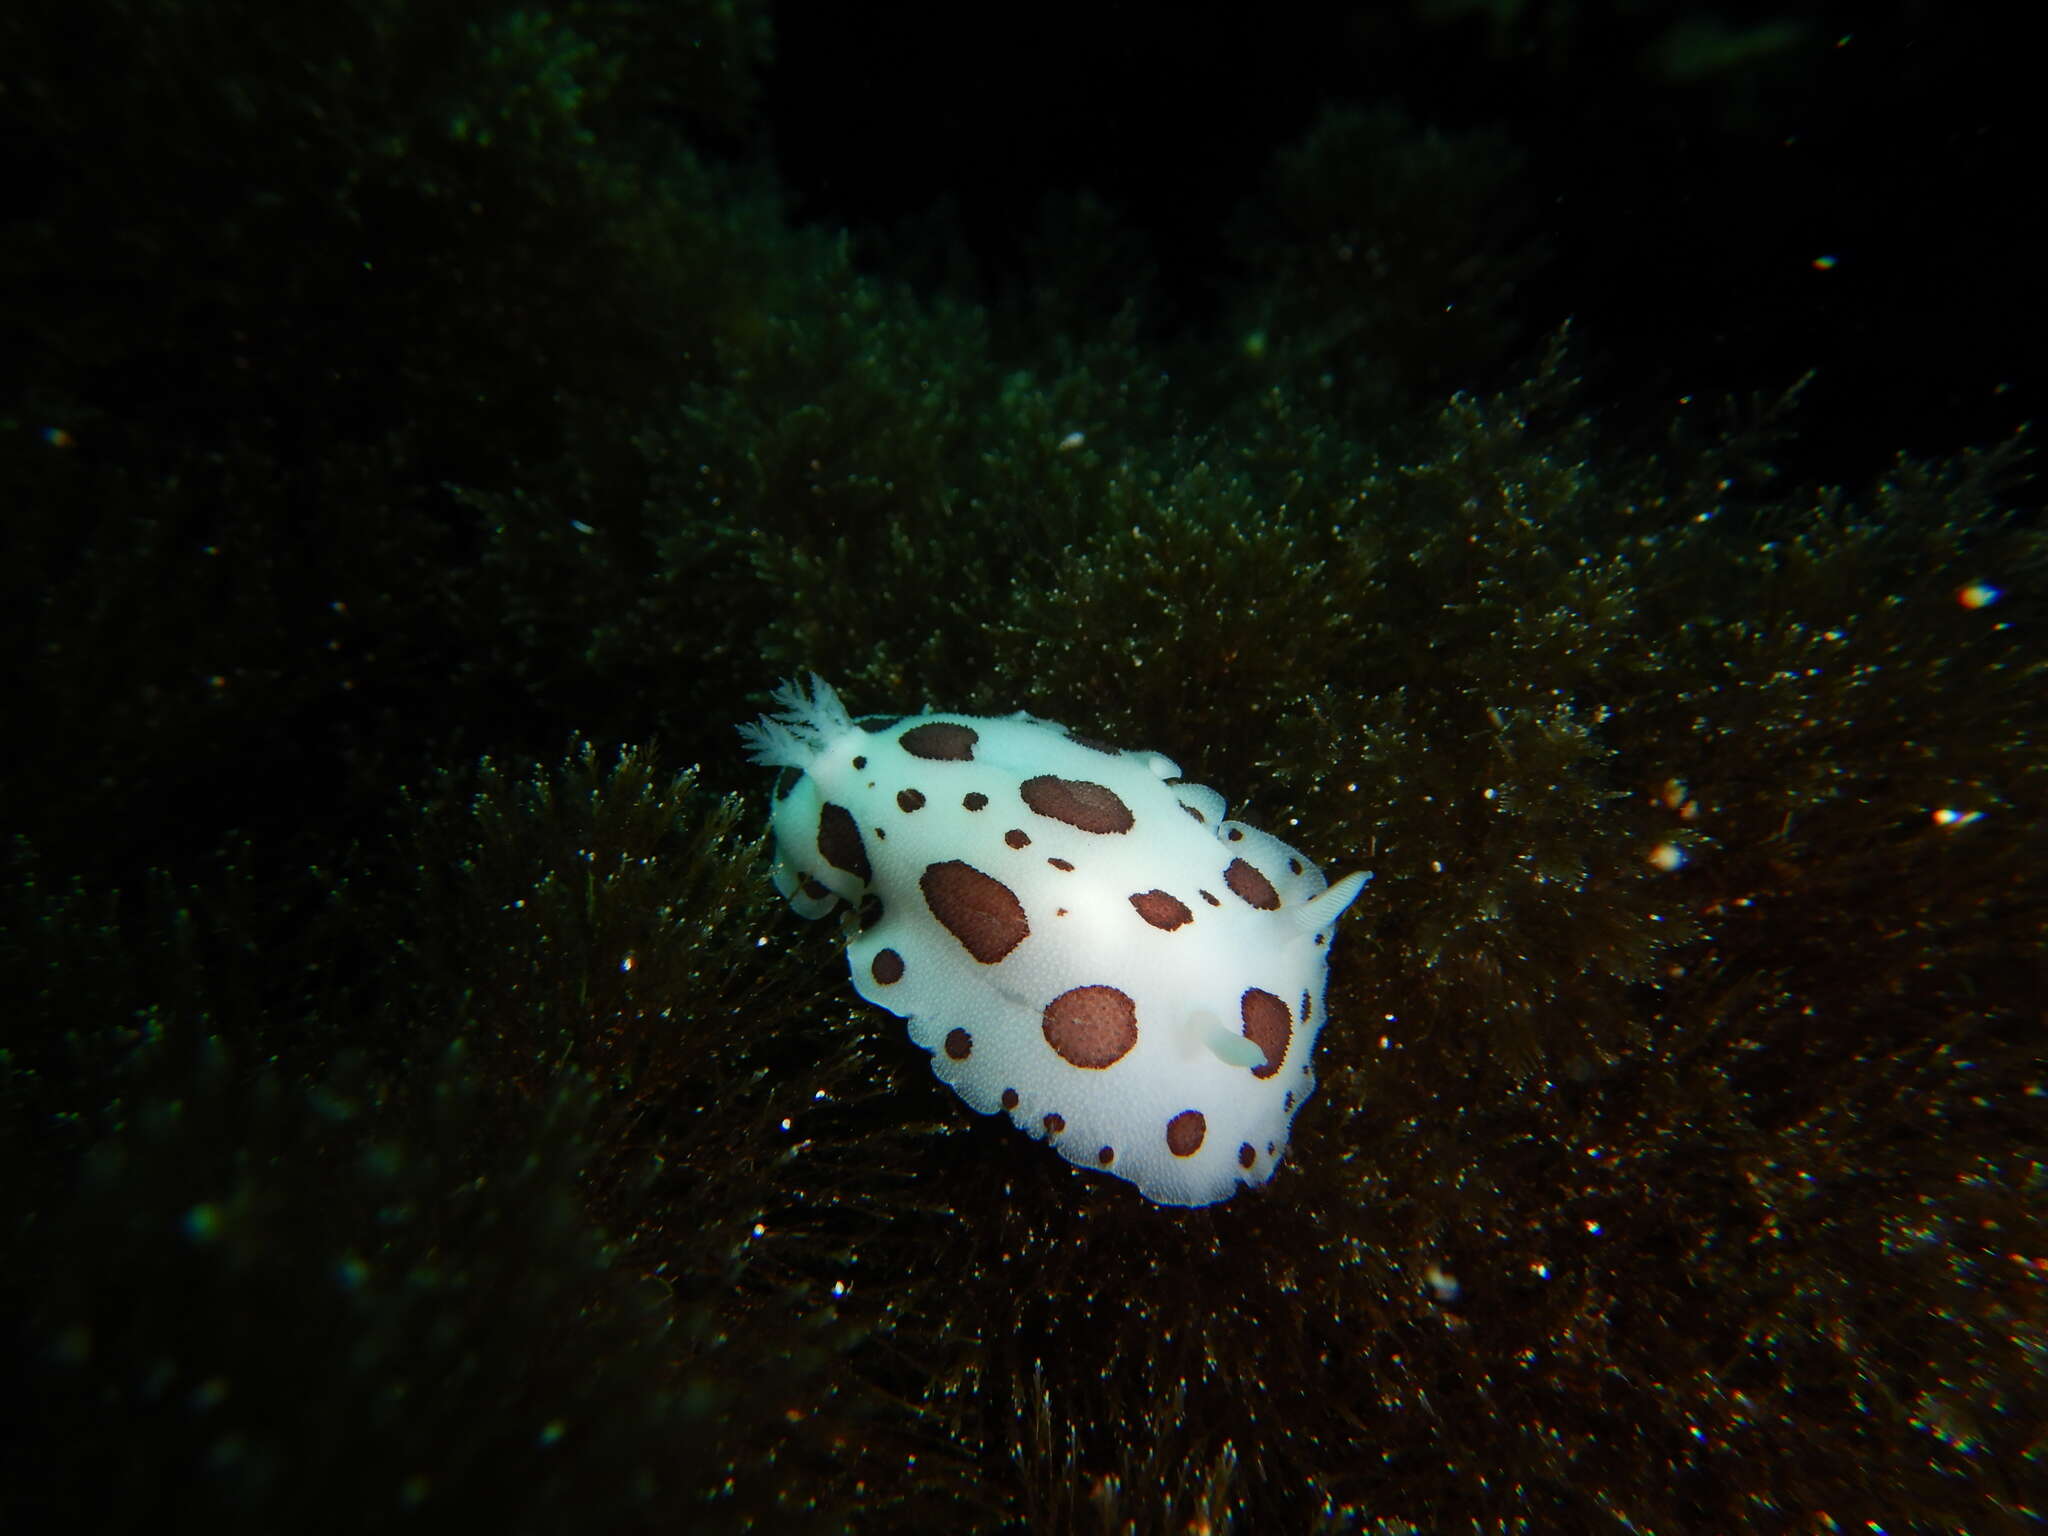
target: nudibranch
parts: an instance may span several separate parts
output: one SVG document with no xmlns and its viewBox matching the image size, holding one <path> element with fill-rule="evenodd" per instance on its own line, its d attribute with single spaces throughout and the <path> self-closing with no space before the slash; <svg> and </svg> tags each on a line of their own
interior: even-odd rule
<svg viewBox="0 0 2048 1536">
<path fill-rule="evenodd" d="M 740 728 L 753 761 L 784 769 L 774 800 L 775 885 L 803 917 L 822 918 L 843 900 L 862 917 L 846 946 L 853 982 L 861 997 L 903 1018 L 939 1077 L 979 1114 L 999 1112 L 1075 1164 L 1128 1179 L 1152 1202 L 1204 1206 L 1268 1181 L 1285 1152 L 1293 1118 L 1311 1092 L 1334 925 L 1371 877 L 1355 872 L 1331 885 L 1309 859 L 1280 839 L 1225 817 L 1225 800 L 1213 789 L 1182 781 L 1176 763 L 1155 752 L 1120 750 L 1024 712 L 998 717 L 945 713 L 851 719 L 832 688 L 818 677 L 776 691 L 777 712 Z"/>
</svg>

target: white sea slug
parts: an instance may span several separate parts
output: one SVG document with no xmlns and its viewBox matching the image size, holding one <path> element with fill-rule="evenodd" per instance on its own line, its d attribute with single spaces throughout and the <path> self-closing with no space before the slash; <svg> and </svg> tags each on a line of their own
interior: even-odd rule
<svg viewBox="0 0 2048 1536">
<path fill-rule="evenodd" d="M 1026 714 L 850 718 L 832 689 L 817 677 L 777 691 L 778 712 L 740 728 L 754 761 L 790 770 L 774 798 L 775 883 L 800 914 L 816 919 L 844 900 L 864 916 L 846 948 L 855 987 L 864 998 L 904 1018 L 939 1076 L 980 1114 L 1000 1112 L 1076 1165 L 1125 1177 L 1153 1202 L 1207 1205 L 1269 1180 L 1285 1151 L 1292 1119 L 1315 1085 L 1311 1057 L 1321 1023 L 1333 926 L 1370 878 L 1354 872 L 1331 886 L 1308 858 L 1277 838 L 1228 819 L 1216 791 L 1180 781 L 1177 765 L 1157 753 L 1118 750 Z"/>
</svg>

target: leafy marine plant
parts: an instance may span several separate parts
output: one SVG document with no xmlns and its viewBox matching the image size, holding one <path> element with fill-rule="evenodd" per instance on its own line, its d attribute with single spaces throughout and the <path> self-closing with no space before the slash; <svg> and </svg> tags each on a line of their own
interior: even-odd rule
<svg viewBox="0 0 2048 1536">
<path fill-rule="evenodd" d="M 1389 113 L 1332 115 L 1279 165 L 1214 326 L 1054 294 L 1000 310 L 904 287 L 885 247 L 793 226 L 775 188 L 697 132 L 741 126 L 764 36 L 757 10 L 352 6 L 237 30 L 215 6 L 87 7 L 89 54 L 25 11 L 2 21 L 23 155 L 6 424 L 6 637 L 23 682 L 1 777 L 36 850 L 10 866 L 4 931 L 7 1310 L 21 1320 L 0 1499 L 26 1520 L 84 1492 L 105 1524 L 362 1525 L 401 1511 L 554 1528 L 1333 1530 L 1991 1526 L 2039 1507 L 2042 1208 L 2036 955 L 2043 921 L 2042 540 L 2013 447 L 1895 466 L 1868 492 L 1801 488 L 1770 473 L 1782 412 L 1729 433 L 1693 404 L 1666 441 L 1635 441 L 1559 350 L 1517 385 L 1515 160 L 1488 134 L 1420 134 Z M 1161 1211 L 955 1105 L 893 1022 L 846 988 L 841 934 L 783 912 L 761 858 L 766 806 L 730 737 L 780 675 L 814 666 L 860 711 L 1025 709 L 1171 756 L 1326 867 L 1376 871 L 1336 942 L 1314 1095 L 1279 1176 L 1216 1210 Z M 1128 273 L 1112 218 L 1080 218 L 1047 270 Z"/>
</svg>

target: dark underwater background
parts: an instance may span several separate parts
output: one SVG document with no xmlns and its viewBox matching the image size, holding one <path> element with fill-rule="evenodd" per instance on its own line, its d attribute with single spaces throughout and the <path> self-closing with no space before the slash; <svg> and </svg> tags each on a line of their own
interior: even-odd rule
<svg viewBox="0 0 2048 1536">
<path fill-rule="evenodd" d="M 2048 1511 L 2043 925 L 2048 912 L 2047 544 L 2023 426 L 2041 414 L 2040 150 L 2035 58 L 1986 7 L 1460 0 L 1296 8 L 767 6 L 751 0 L 275 4 L 86 0 L 0 12 L 0 584 L 7 876 L 0 936 L 0 1529 L 27 1531 L 2030 1532 Z M 1162 1209 L 962 1106 L 846 979 L 836 924 L 796 919 L 766 880 L 766 784 L 732 730 L 808 669 L 864 712 L 1027 709 L 1179 764 L 1328 868 L 1377 875 L 1339 929 L 1315 1094 L 1276 1181 L 1211 1209 Z"/>
</svg>

